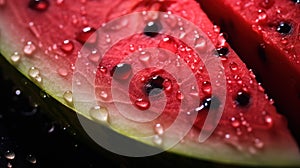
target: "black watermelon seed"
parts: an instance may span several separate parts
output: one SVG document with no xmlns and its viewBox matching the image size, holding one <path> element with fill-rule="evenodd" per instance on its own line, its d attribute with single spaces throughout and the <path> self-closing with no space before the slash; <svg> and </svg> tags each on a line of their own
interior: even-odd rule
<svg viewBox="0 0 300 168">
<path fill-rule="evenodd" d="M 280 22 L 278 26 L 277 27 L 277 32 L 278 32 L 284 35 L 290 34 L 292 31 L 292 25 L 290 23 L 284 22 Z"/>
<path fill-rule="evenodd" d="M 158 75 L 151 77 L 151 79 L 147 81 L 147 82 L 144 86 L 144 92 L 148 95 L 158 95 L 162 91 L 164 87 L 163 84 L 165 80 L 164 78 Z"/>
<path fill-rule="evenodd" d="M 221 48 L 217 48 L 216 51 L 218 53 L 215 53 L 219 56 L 227 56 L 229 52 L 229 51 L 228 47 L 219 47 Z"/>
<path fill-rule="evenodd" d="M 250 96 L 251 98 L 250 94 L 244 91 L 239 91 L 241 92 L 238 92 L 236 97 L 235 99 L 236 103 L 240 106 L 247 106 L 250 102 Z"/>
<path fill-rule="evenodd" d="M 150 37 L 154 37 L 159 34 L 159 32 L 162 28 L 162 26 L 160 22 L 158 21 L 151 21 L 147 23 L 143 31 L 145 35 Z"/>
<path fill-rule="evenodd" d="M 300 4 L 300 0 L 292 0 L 294 3 L 299 4 Z"/>
</svg>

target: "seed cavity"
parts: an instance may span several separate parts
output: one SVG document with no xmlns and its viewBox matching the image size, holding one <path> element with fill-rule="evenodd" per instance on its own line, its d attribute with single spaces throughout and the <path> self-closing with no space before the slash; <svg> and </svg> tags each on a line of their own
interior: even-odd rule
<svg viewBox="0 0 300 168">
<path fill-rule="evenodd" d="M 280 22 L 279 25 L 278 24 L 276 31 L 277 29 L 277 32 L 282 34 L 283 35 L 287 35 L 291 33 L 292 31 L 292 25 L 290 23 L 284 22 Z"/>
<path fill-rule="evenodd" d="M 237 96 L 235 98 L 236 103 L 240 106 L 246 106 L 250 103 L 250 99 L 251 97 L 249 93 L 244 91 L 239 91 L 237 94 Z"/>
<path fill-rule="evenodd" d="M 144 92 L 149 96 L 156 95 L 160 94 L 164 87 L 164 83 L 165 79 L 162 77 L 158 75 L 151 77 L 144 86 Z"/>
<path fill-rule="evenodd" d="M 205 98 L 201 103 L 195 110 L 197 112 L 199 112 L 205 109 L 210 109 L 208 108 L 217 109 L 220 105 L 220 100 L 216 97 L 208 97 L 210 98 Z M 210 103 L 214 102 L 213 105 L 213 106 L 211 106 L 212 104 Z"/>
</svg>

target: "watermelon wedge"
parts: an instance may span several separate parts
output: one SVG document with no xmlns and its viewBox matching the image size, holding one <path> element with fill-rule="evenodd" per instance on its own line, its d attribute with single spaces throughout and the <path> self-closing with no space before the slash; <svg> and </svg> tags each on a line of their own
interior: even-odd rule
<svg viewBox="0 0 300 168">
<path fill-rule="evenodd" d="M 0 42 L 0 50 L 4 57 L 22 73 L 51 96 L 80 115 L 108 127 L 121 134 L 159 149 L 166 150 L 184 156 L 230 164 L 282 166 L 300 166 L 299 150 L 287 127 L 287 123 L 284 117 L 278 113 L 253 74 L 240 59 L 227 43 L 219 27 L 213 25 L 196 1 L 113 1 L 60 1 L 36 0 L 24 1 L 12 0 L 10 1 L 1 1 L 0 12 L 1 31 Z M 139 148 L 130 148 L 130 152 L 135 152 Z"/>
<path fill-rule="evenodd" d="M 286 116 L 289 121 L 289 126 L 299 143 L 300 141 L 300 125 L 298 121 L 300 114 L 300 57 L 300 36 L 299 32 L 300 14 L 300 5 L 298 0 L 258 0 L 250 1 L 244 0 L 240 1 L 236 0 L 219 0 L 215 1 L 203 0 L 199 0 L 202 6 L 214 23 L 220 25 L 223 31 L 228 32 L 228 40 L 231 42 L 232 46 L 239 55 L 259 77 L 260 81 L 267 90 L 271 97 L 275 100 L 278 111 Z"/>
</svg>

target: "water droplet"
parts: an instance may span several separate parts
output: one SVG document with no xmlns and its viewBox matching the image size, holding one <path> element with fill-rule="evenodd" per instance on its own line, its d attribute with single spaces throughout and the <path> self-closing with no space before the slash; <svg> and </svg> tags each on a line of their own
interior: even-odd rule
<svg viewBox="0 0 300 168">
<path fill-rule="evenodd" d="M 107 72 L 107 68 L 103 66 L 99 66 L 101 67 L 99 69 L 101 73 L 106 74 Z"/>
<path fill-rule="evenodd" d="M 104 37 L 106 37 L 105 41 L 107 42 L 105 43 L 111 43 L 111 39 L 109 34 L 105 34 L 107 35 Z"/>
<path fill-rule="evenodd" d="M 94 106 L 96 107 L 91 108 L 89 112 L 90 115 L 94 120 L 102 122 L 107 122 L 108 120 L 108 112 L 106 108 L 98 106 Z"/>
<path fill-rule="evenodd" d="M 231 120 L 231 124 L 234 128 L 238 128 L 240 126 L 240 122 L 234 117 L 233 117 L 229 120 Z"/>
<path fill-rule="evenodd" d="M 152 95 L 156 95 L 160 94 L 164 87 L 163 84 L 165 80 L 165 79 L 158 75 L 151 77 L 150 80 L 148 80 L 144 86 L 144 91 L 147 95 L 152 96 Z"/>
<path fill-rule="evenodd" d="M 20 54 L 18 52 L 14 52 L 11 56 L 10 58 L 13 63 L 15 63 L 19 62 L 19 61 L 21 58 Z"/>
<path fill-rule="evenodd" d="M 161 137 L 158 135 L 154 135 L 153 138 L 153 143 L 157 145 L 162 145 L 163 141 Z"/>
<path fill-rule="evenodd" d="M 234 72 L 238 70 L 238 66 L 235 62 L 231 62 L 229 66 L 230 66 L 230 70 Z"/>
<path fill-rule="evenodd" d="M 68 103 L 73 103 L 73 95 L 72 91 L 68 90 L 69 91 L 65 91 L 63 95 L 64 100 Z"/>
<path fill-rule="evenodd" d="M 230 137 L 230 133 L 229 135 L 228 133 L 224 135 L 225 139 L 230 139 L 231 135 Z"/>
<path fill-rule="evenodd" d="M 171 91 L 172 89 L 172 83 L 169 79 L 165 79 L 165 81 L 163 83 L 163 87 L 165 91 Z"/>
<path fill-rule="evenodd" d="M 135 105 L 138 109 L 142 110 L 146 110 L 149 109 L 150 105 L 150 102 L 147 100 L 145 100 L 141 98 L 140 98 L 135 101 Z"/>
<path fill-rule="evenodd" d="M 105 100 L 106 99 L 108 98 L 108 93 L 105 91 L 101 91 L 100 93 L 100 97 Z"/>
<path fill-rule="evenodd" d="M 283 21 L 278 24 L 280 25 L 278 25 L 276 30 L 278 30 L 276 31 L 282 34 L 282 35 L 286 35 L 291 33 L 292 31 L 292 25 L 290 23 L 284 22 Z"/>
<path fill-rule="evenodd" d="M 160 22 L 158 21 L 151 21 L 147 23 L 143 31 L 145 35 L 151 37 L 156 37 L 154 36 L 158 35 L 159 32 L 162 28 L 162 26 Z"/>
<path fill-rule="evenodd" d="M 207 43 L 205 38 L 201 36 L 199 38 L 198 35 L 195 39 L 195 43 L 193 44 L 196 46 L 194 46 L 197 51 L 200 52 L 200 53 L 205 51 L 207 46 Z"/>
<path fill-rule="evenodd" d="M 30 56 L 36 51 L 36 47 L 34 43 L 30 41 L 28 41 L 25 46 L 24 45 L 23 51 L 25 55 Z"/>
<path fill-rule="evenodd" d="M 151 54 L 148 52 L 146 52 L 142 51 L 139 56 L 139 60 L 142 62 L 144 62 L 144 63 L 149 61 L 151 57 Z"/>
<path fill-rule="evenodd" d="M 264 120 L 268 127 L 272 127 L 273 125 L 273 119 L 270 117 L 272 116 L 266 115 L 264 116 Z"/>
<path fill-rule="evenodd" d="M 265 22 L 267 19 L 267 15 L 265 11 L 263 10 L 259 10 L 258 13 L 257 20 L 256 18 L 255 22 L 260 23 Z"/>
<path fill-rule="evenodd" d="M 13 166 L 9 161 L 7 164 L 7 168 L 12 168 Z"/>
<path fill-rule="evenodd" d="M 262 2 L 260 2 L 260 6 L 266 9 L 268 9 L 272 7 L 275 2 L 274 0 L 262 0 Z"/>
<path fill-rule="evenodd" d="M 28 72 L 28 74 L 31 78 L 40 83 L 41 81 L 42 83 L 42 77 L 40 75 L 40 70 L 39 69 L 35 67 L 31 67 Z"/>
<path fill-rule="evenodd" d="M 48 0 L 30 0 L 28 6 L 30 9 L 38 11 L 46 11 L 48 8 L 50 4 Z"/>
<path fill-rule="evenodd" d="M 201 88 L 203 92 L 204 93 L 208 96 L 210 96 L 212 92 L 212 90 L 211 83 L 207 81 L 206 81 L 202 83 L 202 88 Z"/>
<path fill-rule="evenodd" d="M 37 162 L 37 161 L 36 157 L 31 154 L 29 154 L 28 156 L 27 154 L 26 160 L 31 163 L 34 164 L 38 163 Z"/>
<path fill-rule="evenodd" d="M 6 159 L 13 160 L 15 157 L 15 153 L 13 151 L 7 150 L 4 155 Z"/>
<path fill-rule="evenodd" d="M 164 130 L 163 126 L 159 123 L 155 125 L 154 130 L 156 134 L 160 135 L 164 134 Z"/>
<path fill-rule="evenodd" d="M 59 68 L 57 71 L 60 76 L 65 77 L 68 75 L 68 70 L 64 68 Z"/>
<path fill-rule="evenodd" d="M 259 138 L 255 138 L 254 141 L 254 146 L 259 149 L 263 148 L 264 146 L 264 144 Z"/>
<path fill-rule="evenodd" d="M 72 41 L 68 40 L 64 40 L 63 43 L 60 48 L 61 48 L 61 50 L 67 54 L 69 54 L 73 52 L 74 48 L 74 43 Z"/>
<path fill-rule="evenodd" d="M 92 27 L 87 27 L 83 28 L 78 34 L 77 32 L 76 39 L 76 40 L 82 44 L 86 44 L 84 43 L 91 44 L 95 44 L 97 42 L 98 36 L 96 29 Z"/>
<path fill-rule="evenodd" d="M 181 91 L 177 91 L 176 96 L 177 99 L 179 100 L 183 100 L 184 98 L 184 96 Z"/>
<path fill-rule="evenodd" d="M 122 63 L 120 63 L 114 67 L 111 71 L 110 73 L 113 78 L 117 80 L 127 80 L 132 74 L 132 68 L 130 64 Z"/>
<path fill-rule="evenodd" d="M 240 106 L 247 106 L 250 102 L 250 94 L 244 91 L 239 91 L 237 94 L 237 96 L 235 98 L 236 103 Z"/>
</svg>

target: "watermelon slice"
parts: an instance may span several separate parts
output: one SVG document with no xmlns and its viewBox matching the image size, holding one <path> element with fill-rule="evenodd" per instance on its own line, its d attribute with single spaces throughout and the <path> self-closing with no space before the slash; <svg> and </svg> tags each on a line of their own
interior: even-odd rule
<svg viewBox="0 0 300 168">
<path fill-rule="evenodd" d="M 38 0 L 24 1 L 12 0 L 10 1 L 1 1 L 0 16 L 1 43 L 0 50 L 4 57 L 22 73 L 53 97 L 82 116 L 106 126 L 119 133 L 154 147 L 191 157 L 225 163 L 252 165 L 300 165 L 300 158 L 298 148 L 288 129 L 286 119 L 276 112 L 273 102 L 266 95 L 263 88 L 256 82 L 255 76 L 238 57 L 225 40 L 219 28 L 213 25 L 195 1 L 75 1 L 56 1 Z M 139 150 L 131 147 L 131 151 Z"/>
<path fill-rule="evenodd" d="M 246 62 L 254 71 L 259 77 L 261 82 L 266 88 L 271 97 L 275 100 L 277 109 L 288 118 L 290 127 L 295 137 L 300 143 L 300 125 L 298 121 L 300 108 L 300 50 L 300 36 L 299 32 L 300 14 L 300 5 L 298 0 L 256 0 L 252 1 L 242 0 L 219 0 L 215 1 L 203 0 L 199 0 L 205 10 L 209 16 L 214 22 L 222 27 L 222 30 L 228 33 L 228 38 L 236 52 L 241 56 L 242 60 Z"/>
</svg>

